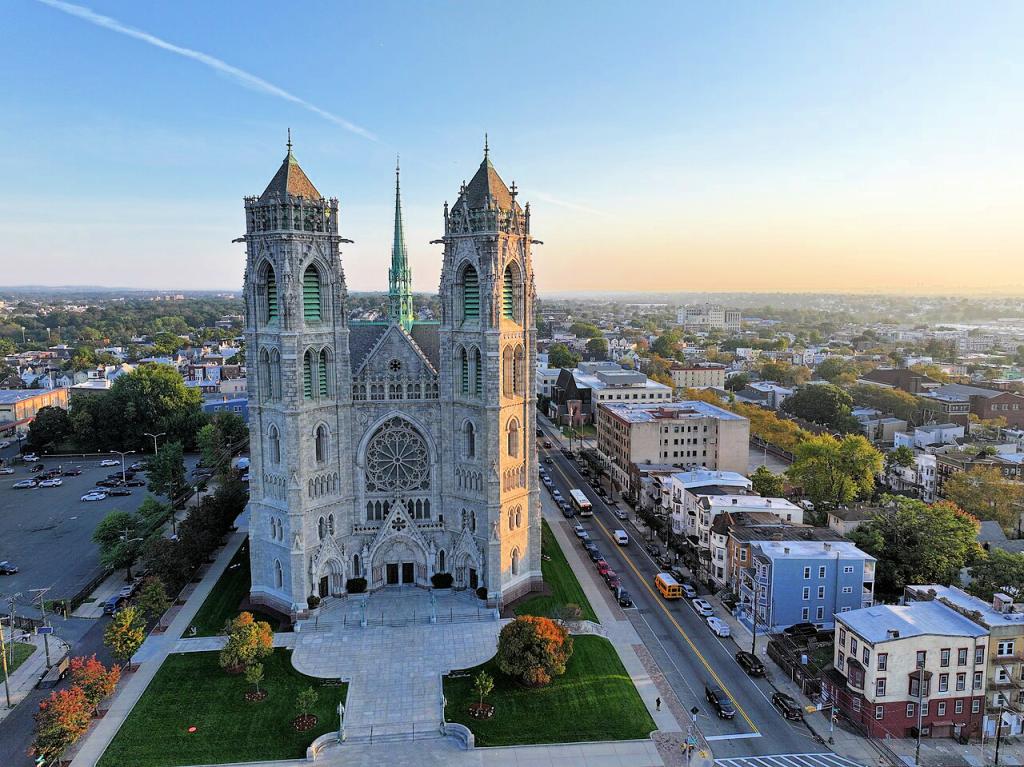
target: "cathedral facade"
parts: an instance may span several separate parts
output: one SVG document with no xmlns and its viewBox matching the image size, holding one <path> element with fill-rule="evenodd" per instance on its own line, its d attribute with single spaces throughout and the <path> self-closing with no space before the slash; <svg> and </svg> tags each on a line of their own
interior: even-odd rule
<svg viewBox="0 0 1024 767">
<path fill-rule="evenodd" d="M 295 617 L 305 613 L 308 596 L 342 596 L 350 588 L 429 587 L 434 573 L 450 573 L 455 588 L 477 590 L 489 604 L 500 606 L 540 585 L 540 502 L 537 464 L 534 381 L 536 364 L 529 204 L 522 208 L 492 165 L 487 148 L 478 170 L 443 216 L 440 322 L 415 320 L 396 168 L 395 215 L 386 322 L 351 321 L 348 316 L 338 199 L 322 197 L 298 164 L 289 143 L 287 156 L 263 194 L 246 199 L 246 261 L 245 284 L 251 462 L 250 513 L 251 599 Z"/>
</svg>

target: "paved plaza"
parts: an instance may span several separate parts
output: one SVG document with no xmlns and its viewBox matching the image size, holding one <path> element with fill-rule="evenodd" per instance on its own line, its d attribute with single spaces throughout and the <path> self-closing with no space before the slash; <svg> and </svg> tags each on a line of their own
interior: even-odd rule
<svg viewBox="0 0 1024 767">
<path fill-rule="evenodd" d="M 340 600 L 324 609 L 316 622 L 306 620 L 298 627 L 292 661 L 296 669 L 311 676 L 349 681 L 345 726 L 347 738 L 355 741 L 392 735 L 437 734 L 442 718 L 442 689 L 441 676 L 453 670 L 473 667 L 490 659 L 496 653 L 498 632 L 503 624 L 491 611 L 483 610 L 477 620 L 475 596 L 469 601 L 461 594 L 446 594 L 436 598 L 437 623 L 430 623 L 431 601 L 429 592 L 411 587 L 376 592 L 366 599 L 367 627 L 360 626 L 363 598 Z M 455 622 L 442 622 L 442 614 L 456 617 Z M 376 625 L 369 619 L 376 615 Z"/>
</svg>

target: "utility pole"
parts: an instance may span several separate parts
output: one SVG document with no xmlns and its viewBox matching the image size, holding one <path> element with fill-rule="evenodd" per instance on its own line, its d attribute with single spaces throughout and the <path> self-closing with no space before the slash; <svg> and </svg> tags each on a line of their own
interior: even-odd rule
<svg viewBox="0 0 1024 767">
<path fill-rule="evenodd" d="M 1001 733 L 1003 722 L 1004 704 L 1000 703 L 999 714 L 996 725 L 996 742 L 994 760 L 994 766 L 998 767 L 999 763 L 999 754 L 1001 738 Z"/>
<path fill-rule="evenodd" d="M 15 600 L 22 595 L 19 591 L 10 595 L 9 599 L 10 611 L 9 623 L 11 644 L 9 664 L 13 664 L 13 652 L 14 630 L 15 606 Z M 2 633 L 2 629 L 0 629 L 0 633 Z"/>
<path fill-rule="evenodd" d="M 6 706 L 9 710 L 12 707 L 10 695 L 8 672 L 7 653 L 3 629 L 0 625 L 0 663 L 2 666 L 4 677 L 4 685 L 6 700 Z M 13 625 L 11 628 L 11 643 L 13 647 Z"/>
<path fill-rule="evenodd" d="M 111 450 L 110 453 L 113 454 L 118 454 L 120 457 L 122 478 L 122 482 L 126 482 L 125 465 L 124 467 L 125 456 L 129 454 L 133 454 L 137 451 L 133 450 L 127 451 L 123 451 Z"/>
<path fill-rule="evenodd" d="M 915 752 L 915 766 L 920 766 L 920 753 L 923 723 L 924 672 L 924 661 L 920 661 L 917 665 L 918 697 L 917 718 L 917 734 Z M 998 764 L 998 755 L 996 759 L 996 764 Z M 997 742 L 997 751 L 998 749 L 998 740 Z"/>
<path fill-rule="evenodd" d="M 759 584 L 755 567 L 755 571 L 752 577 L 753 583 L 752 612 L 752 635 L 751 654 L 756 657 L 757 620 L 757 604 L 758 600 Z"/>
<path fill-rule="evenodd" d="M 53 587 L 45 587 L 47 588 L 29 589 L 36 595 L 39 600 L 43 626 L 48 626 L 46 615 L 44 595 Z M 48 640 L 48 633 L 44 633 L 44 646 L 46 658 L 46 666 L 48 670 L 51 666 L 51 664 Z"/>
</svg>

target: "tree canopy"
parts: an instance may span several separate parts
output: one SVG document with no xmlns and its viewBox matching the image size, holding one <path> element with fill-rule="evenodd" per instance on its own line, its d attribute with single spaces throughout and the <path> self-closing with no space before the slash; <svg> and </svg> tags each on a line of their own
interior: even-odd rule
<svg viewBox="0 0 1024 767">
<path fill-rule="evenodd" d="M 1024 554 L 1008 552 L 996 547 L 976 558 L 971 570 L 972 579 L 967 589 L 971 593 L 989 602 L 995 593 L 1000 592 L 1005 593 L 1017 601 L 1024 599 Z"/>
<path fill-rule="evenodd" d="M 832 384 L 815 384 L 803 386 L 781 404 L 783 410 L 804 419 L 840 432 L 849 433 L 859 431 L 859 422 L 851 416 L 852 397 L 842 389 Z"/>
<path fill-rule="evenodd" d="M 829 357 L 820 363 L 815 370 L 818 377 L 828 381 L 833 384 L 853 384 L 860 372 L 858 365 L 853 361 L 838 357 Z"/>
<path fill-rule="evenodd" d="M 568 347 L 562 343 L 553 343 L 548 350 L 548 365 L 552 368 L 557 368 L 570 369 L 575 368 L 580 360 L 579 356 L 570 351 Z"/>
<path fill-rule="evenodd" d="M 607 358 L 608 354 L 608 341 L 602 337 L 596 337 L 589 340 L 586 345 L 588 353 L 596 360 L 603 360 Z"/>
<path fill-rule="evenodd" d="M 873 408 L 885 413 L 890 413 L 895 417 L 906 421 L 911 424 L 918 424 L 922 423 L 921 412 L 921 402 L 917 397 L 901 390 L 868 384 L 858 384 L 853 386 L 848 390 L 856 406 Z"/>
<path fill-rule="evenodd" d="M 767 466 L 761 465 L 750 476 L 753 491 L 759 495 L 765 497 L 782 497 L 784 490 L 784 479 L 782 475 L 774 474 Z"/>
<path fill-rule="evenodd" d="M 1004 478 L 997 467 L 978 467 L 969 471 L 956 472 L 946 480 L 943 486 L 943 493 L 948 499 L 979 519 L 997 521 L 1003 528 L 1008 530 L 1017 528 L 1020 513 L 1024 513 L 1024 484 Z"/>
<path fill-rule="evenodd" d="M 794 482 L 801 485 L 807 495 L 815 505 L 827 508 L 849 503 L 858 497 L 870 496 L 875 484 L 875 475 L 881 472 L 883 465 L 882 455 L 861 435 L 848 435 L 839 440 L 828 434 L 808 438 L 795 447 L 795 460 L 786 472 Z"/>
<path fill-rule="evenodd" d="M 57 448 L 69 437 L 72 431 L 72 424 L 70 416 L 66 409 L 54 406 L 47 406 L 39 409 L 29 427 L 28 443 L 33 449 L 44 452 Z"/>
</svg>

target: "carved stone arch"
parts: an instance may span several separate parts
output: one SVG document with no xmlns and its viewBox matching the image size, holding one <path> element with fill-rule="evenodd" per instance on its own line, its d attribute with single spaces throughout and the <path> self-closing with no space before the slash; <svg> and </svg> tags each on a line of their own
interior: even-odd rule
<svg viewBox="0 0 1024 767">
<path fill-rule="evenodd" d="M 346 567 L 345 565 L 346 559 L 344 547 L 340 546 L 333 535 L 327 534 L 323 539 L 312 558 L 310 568 L 310 584 L 312 593 L 316 593 L 321 579 L 326 575 L 329 579 L 329 594 L 334 597 L 344 593 Z"/>
<path fill-rule="evenodd" d="M 438 459 L 438 448 L 429 428 L 422 420 L 413 414 L 396 409 L 392 409 L 380 416 L 368 425 L 357 446 L 356 453 L 356 465 L 360 470 L 365 471 L 366 465 L 365 461 L 366 450 L 370 440 L 387 422 L 396 417 L 408 422 L 417 432 L 427 445 L 432 472 L 436 467 Z M 431 485 L 432 491 L 435 486 L 433 475 Z"/>
<path fill-rule="evenodd" d="M 317 462 L 321 464 L 333 460 L 335 454 L 334 447 L 335 437 L 327 421 L 320 419 L 312 428 L 309 434 L 314 448 L 314 457 Z"/>
</svg>

